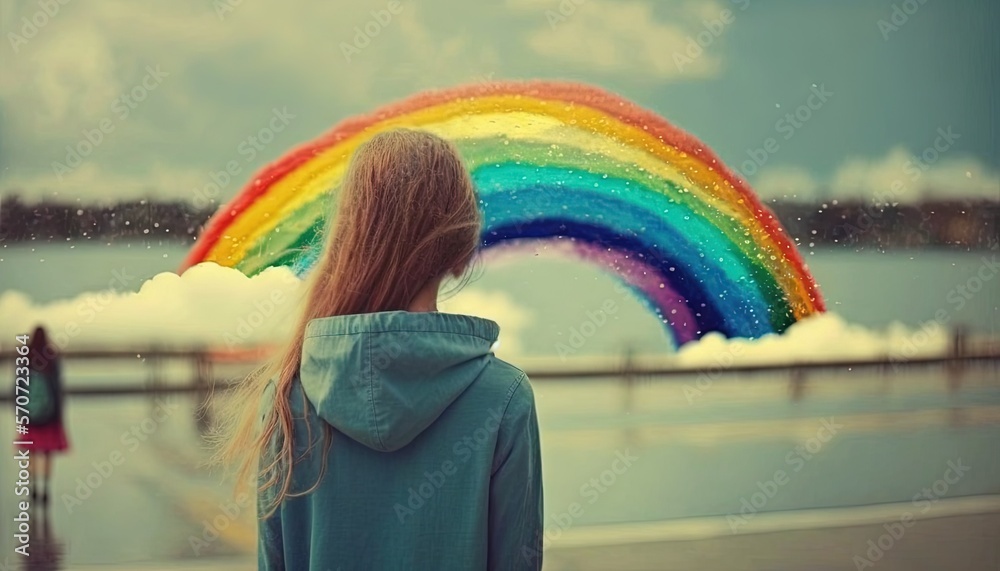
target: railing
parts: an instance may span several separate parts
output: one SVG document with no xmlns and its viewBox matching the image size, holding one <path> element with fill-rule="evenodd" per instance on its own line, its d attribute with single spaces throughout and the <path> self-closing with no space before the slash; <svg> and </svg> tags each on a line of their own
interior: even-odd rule
<svg viewBox="0 0 1000 571">
<path fill-rule="evenodd" d="M 957 390 L 961 385 L 965 372 L 974 366 L 985 366 L 1000 370 L 1000 347 L 990 346 L 971 353 L 962 341 L 957 339 L 948 355 L 915 357 L 903 359 L 886 356 L 882 358 L 716 366 L 682 367 L 665 366 L 645 367 L 637 366 L 632 358 L 627 356 L 616 366 L 546 369 L 528 369 L 527 374 L 532 380 L 554 380 L 616 378 L 622 379 L 626 394 L 626 403 L 630 403 L 632 390 L 640 382 L 684 381 L 710 372 L 716 379 L 730 376 L 774 373 L 788 375 L 791 396 L 796 399 L 802 398 L 810 374 L 863 371 L 874 372 L 882 375 L 891 370 L 941 366 L 946 372 L 945 379 L 950 390 Z M 147 381 L 141 384 L 111 385 L 113 384 L 67 386 L 66 395 L 76 397 L 101 397 L 156 394 L 194 394 L 228 390 L 236 384 L 233 380 L 217 378 L 213 371 L 221 364 L 237 364 L 249 367 L 259 363 L 273 348 L 258 347 L 241 351 L 197 349 L 103 349 L 67 351 L 60 354 L 61 360 L 104 360 L 136 363 L 137 359 L 148 369 Z M 190 382 L 168 384 L 163 382 L 162 367 L 166 361 L 189 361 L 194 372 Z M 0 395 L 0 402 L 11 402 L 13 390 L 4 390 Z M 0 357 L 0 364 L 10 363 L 16 355 L 4 352 Z"/>
</svg>

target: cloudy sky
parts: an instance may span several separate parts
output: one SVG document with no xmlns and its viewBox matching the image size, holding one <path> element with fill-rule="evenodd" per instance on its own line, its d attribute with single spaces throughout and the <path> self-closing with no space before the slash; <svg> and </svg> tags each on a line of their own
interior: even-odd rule
<svg viewBox="0 0 1000 571">
<path fill-rule="evenodd" d="M 335 1 L 181 0 L 142 3 L 125 0 L 53 0 L 47 15 L 38 0 L 0 0 L 0 195 L 90 201 L 147 196 L 193 200 L 227 162 L 243 158 L 240 178 L 225 186 L 221 198 L 232 196 L 251 173 L 299 142 L 311 139 L 341 119 L 424 89 L 494 79 L 552 78 L 582 81 L 614 90 L 694 133 L 748 178 L 764 197 L 793 196 L 805 199 L 870 197 L 898 179 L 905 184 L 904 202 L 927 194 L 1000 199 L 1000 92 L 999 4 L 993 0 L 501 0 L 469 2 L 462 0 L 339 0 Z M 282 127 L 271 143 L 249 154 L 246 139 L 269 124 Z M 744 162 L 770 138 L 778 143 L 761 168 Z M 88 139 L 97 144 L 78 162 L 66 149 Z M 807 121 L 781 122 L 786 114 L 813 102 Z M 367 26 L 378 33 L 366 43 L 355 38 Z"/>
</svg>

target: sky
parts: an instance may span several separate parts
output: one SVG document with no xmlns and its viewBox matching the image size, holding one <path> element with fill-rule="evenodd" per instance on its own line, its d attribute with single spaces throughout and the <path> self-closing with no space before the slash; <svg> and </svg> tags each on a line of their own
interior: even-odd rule
<svg viewBox="0 0 1000 571">
<path fill-rule="evenodd" d="M 143 197 L 194 201 L 229 161 L 239 160 L 240 172 L 221 188 L 220 199 L 232 197 L 253 173 L 292 147 L 313 138 L 345 118 L 424 90 L 491 80 L 541 78 L 580 81 L 615 91 L 696 135 L 749 180 L 762 197 L 806 200 L 871 199 L 901 180 L 900 203 L 933 197 L 1000 199 L 1000 34 L 1000 4 L 992 0 L 557 0 L 363 0 L 339 1 L 179 0 L 146 4 L 121 0 L 0 0 L 0 198 L 77 200 L 86 203 Z M 271 129 L 273 140 L 254 149 L 247 139 L 262 129 Z M 66 146 L 86 149 L 86 156 L 71 156 Z"/>
</svg>

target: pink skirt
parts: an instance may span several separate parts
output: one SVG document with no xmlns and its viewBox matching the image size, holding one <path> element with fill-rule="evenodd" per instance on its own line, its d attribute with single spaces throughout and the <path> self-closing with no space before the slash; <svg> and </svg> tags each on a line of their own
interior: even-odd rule
<svg viewBox="0 0 1000 571">
<path fill-rule="evenodd" d="M 18 445 L 18 448 L 26 449 L 38 452 L 63 452 L 69 449 L 69 443 L 62 422 L 55 422 L 38 427 L 29 427 L 29 433 L 23 437 L 19 435 L 19 439 L 33 443 Z"/>
</svg>

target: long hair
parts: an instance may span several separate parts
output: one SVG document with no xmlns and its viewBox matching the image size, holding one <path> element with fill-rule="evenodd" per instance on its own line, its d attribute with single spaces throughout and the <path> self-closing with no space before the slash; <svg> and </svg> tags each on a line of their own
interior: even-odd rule
<svg viewBox="0 0 1000 571">
<path fill-rule="evenodd" d="M 57 367 L 58 352 L 53 344 L 49 340 L 45 328 L 39 325 L 35 329 L 31 335 L 28 344 L 31 357 L 31 366 L 36 370 L 40 372 L 48 373 Z"/>
<path fill-rule="evenodd" d="M 250 375 L 236 388 L 228 411 L 224 410 L 215 440 L 220 446 L 214 460 L 235 469 L 237 494 L 252 482 L 257 482 L 257 492 L 273 497 L 268 510 L 262 510 L 261 517 L 270 516 L 285 498 L 311 492 L 292 493 L 291 486 L 294 463 L 293 417 L 288 399 L 299 369 L 306 325 L 314 318 L 407 309 L 417 294 L 431 281 L 466 272 L 477 250 L 481 221 L 473 184 L 454 145 L 427 132 L 399 129 L 376 134 L 357 149 L 348 167 L 327 230 L 326 244 L 306 283 L 302 311 L 288 343 L 275 359 Z M 262 391 L 271 379 L 276 384 L 274 402 L 261 403 Z"/>
</svg>

